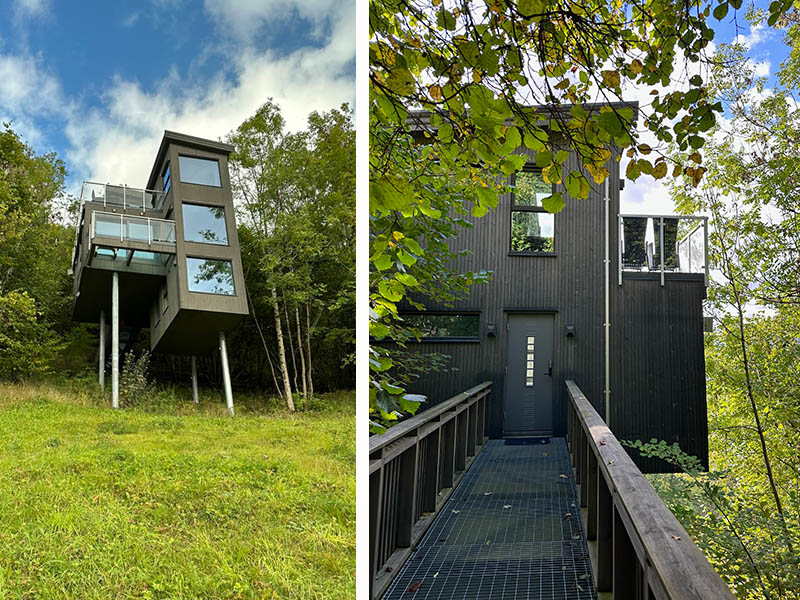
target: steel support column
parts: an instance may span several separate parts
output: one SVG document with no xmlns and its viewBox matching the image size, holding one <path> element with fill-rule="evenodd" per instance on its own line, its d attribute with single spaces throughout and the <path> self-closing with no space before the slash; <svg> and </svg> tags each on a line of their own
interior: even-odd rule
<svg viewBox="0 0 800 600">
<path fill-rule="evenodd" d="M 112 338 L 111 342 L 112 346 L 112 406 L 115 410 L 119 408 L 119 275 L 116 271 L 112 273 Z"/>
<path fill-rule="evenodd" d="M 98 377 L 99 385 L 102 391 L 104 391 L 105 377 L 105 338 L 106 334 L 105 323 L 105 313 L 102 309 L 100 312 L 99 331 L 99 352 Z"/>
<path fill-rule="evenodd" d="M 191 360 L 192 382 L 192 390 L 193 400 L 196 405 L 200 404 L 199 403 L 198 388 L 197 378 L 196 357 L 192 355 Z"/>
<path fill-rule="evenodd" d="M 225 396 L 227 408 L 230 415 L 234 417 L 234 409 L 229 369 L 225 335 L 221 330 L 219 333 L 219 345 Z"/>
</svg>

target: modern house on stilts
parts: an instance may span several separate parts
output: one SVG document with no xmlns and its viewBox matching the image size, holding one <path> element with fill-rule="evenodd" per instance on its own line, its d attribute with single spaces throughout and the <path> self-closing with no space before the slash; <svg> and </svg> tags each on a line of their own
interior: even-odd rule
<svg viewBox="0 0 800 600">
<path fill-rule="evenodd" d="M 191 355 L 194 398 L 197 402 L 196 357 L 219 348 L 227 408 L 231 416 L 234 412 L 225 337 L 248 312 L 227 160 L 234 147 L 216 141 L 165 131 L 145 189 L 89 182 L 83 183 L 75 249 L 73 257 L 74 289 L 73 320 L 100 324 L 99 381 L 104 384 L 106 347 L 110 341 L 112 389 L 112 406 L 119 407 L 119 355 L 127 350 L 141 328 L 149 328 L 151 352 Z M 110 335 L 106 321 L 110 317 Z"/>
</svg>

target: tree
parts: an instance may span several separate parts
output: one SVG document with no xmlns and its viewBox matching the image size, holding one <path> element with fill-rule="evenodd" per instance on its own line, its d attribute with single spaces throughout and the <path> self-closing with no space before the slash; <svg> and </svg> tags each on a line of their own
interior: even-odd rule
<svg viewBox="0 0 800 600">
<path fill-rule="evenodd" d="M 292 411 L 295 393 L 301 390 L 306 398 L 313 394 L 315 365 L 312 347 L 338 345 L 340 349 L 330 354 L 341 357 L 341 348 L 352 347 L 354 314 L 355 147 L 354 131 L 347 106 L 321 114 L 311 113 L 307 131 L 287 134 L 279 107 L 270 100 L 228 137 L 237 150 L 231 155 L 232 181 L 242 223 L 240 228 L 247 285 L 258 331 L 272 371 L 276 371 L 262 324 L 272 321 L 276 340 L 275 362 L 282 384 L 275 383 Z M 269 305 L 270 318 L 258 321 L 259 307 Z"/>
<path fill-rule="evenodd" d="M 61 346 L 53 327 L 65 334 L 71 327 L 67 310 L 71 299 L 67 270 L 73 235 L 69 229 L 55 222 L 53 215 L 57 209 L 57 199 L 63 196 L 65 171 L 64 163 L 53 154 L 38 155 L 6 123 L 0 135 L 0 300 L 3 316 L 0 322 L 0 375 L 17 379 L 45 371 L 56 357 Z"/>
<path fill-rule="evenodd" d="M 799 115 L 790 90 L 778 88 L 760 100 L 765 81 L 755 77 L 740 46 L 722 46 L 711 88 L 727 106 L 733 118 L 713 131 L 714 135 L 706 146 L 707 173 L 699 187 L 689 182 L 672 188 L 678 208 L 685 212 L 706 212 L 710 218 L 709 263 L 713 275 L 708 292 L 708 305 L 715 317 L 717 332 L 707 337 L 706 351 L 709 409 L 709 444 L 712 469 L 716 471 L 717 504 L 711 508 L 700 504 L 684 515 L 711 552 L 712 559 L 725 576 L 753 597 L 796 598 L 800 578 L 796 550 L 800 544 L 800 496 L 800 403 L 796 386 L 800 354 L 797 335 L 800 312 L 800 221 L 797 210 Z M 747 559 L 731 562 L 731 546 L 707 539 L 718 535 L 720 540 L 734 532 L 733 545 L 742 548 Z"/>
</svg>

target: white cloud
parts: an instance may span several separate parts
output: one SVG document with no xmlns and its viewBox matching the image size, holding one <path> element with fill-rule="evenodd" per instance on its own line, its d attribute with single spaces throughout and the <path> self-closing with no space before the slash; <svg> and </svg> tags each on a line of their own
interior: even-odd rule
<svg viewBox="0 0 800 600">
<path fill-rule="evenodd" d="M 750 34 L 748 35 L 739 34 L 734 38 L 733 43 L 743 45 L 747 50 L 767 40 L 769 32 L 769 30 L 763 22 L 750 27 Z"/>
<path fill-rule="evenodd" d="M 14 5 L 13 9 L 16 17 L 39 17 L 49 12 L 50 4 L 50 0 L 14 0 Z"/>
<path fill-rule="evenodd" d="M 31 144 L 40 144 L 43 139 L 42 133 L 35 123 L 39 118 L 65 118 L 72 109 L 72 104 L 65 99 L 60 83 L 56 76 L 47 70 L 39 58 L 25 55 L 0 55 L 0 112 L 5 122 L 13 122 L 13 128 Z"/>
<path fill-rule="evenodd" d="M 128 28 L 135 26 L 139 21 L 141 16 L 139 12 L 132 12 L 124 18 L 122 22 L 122 26 Z"/>
<path fill-rule="evenodd" d="M 328 41 L 322 48 L 304 48 L 284 56 L 277 56 L 272 52 L 243 47 L 229 57 L 234 72 L 228 81 L 221 76 L 200 86 L 188 86 L 175 70 L 162 81 L 143 87 L 139 82 L 121 79 L 112 82 L 100 109 L 73 115 L 66 124 L 65 132 L 71 147 L 66 156 L 72 172 L 91 180 L 144 186 L 164 129 L 215 139 L 223 137 L 256 111 L 270 96 L 279 104 L 289 130 L 304 129 L 309 112 L 328 110 L 344 102 L 354 103 L 354 75 L 350 69 L 354 56 L 355 31 L 353 19 L 340 17 L 334 24 Z"/>
<path fill-rule="evenodd" d="M 204 0 L 205 9 L 221 26 L 240 39 L 250 39 L 263 26 L 270 23 L 287 21 L 298 16 L 316 24 L 327 19 L 333 12 L 343 10 L 351 14 L 350 19 L 355 20 L 352 2 L 333 3 L 329 0 Z"/>
</svg>

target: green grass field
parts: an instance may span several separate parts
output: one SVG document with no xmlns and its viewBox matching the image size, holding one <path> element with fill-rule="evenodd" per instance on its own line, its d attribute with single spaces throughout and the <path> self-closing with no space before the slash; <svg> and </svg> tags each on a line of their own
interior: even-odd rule
<svg viewBox="0 0 800 600">
<path fill-rule="evenodd" d="M 62 599 L 157 598 L 354 598 L 355 587 L 355 393 L 328 394 L 295 415 L 255 397 L 237 398 L 237 417 L 227 418 L 218 394 L 208 391 L 197 410 L 183 391 L 158 392 L 153 401 L 139 408 L 116 411 L 106 408 L 92 385 L 86 381 L 74 384 L 0 385 L 0 598 Z"/>
</svg>

